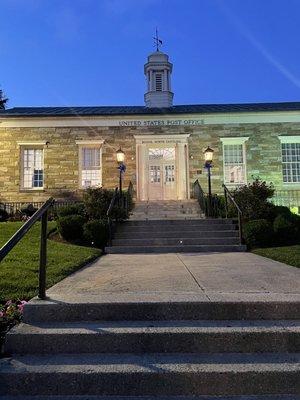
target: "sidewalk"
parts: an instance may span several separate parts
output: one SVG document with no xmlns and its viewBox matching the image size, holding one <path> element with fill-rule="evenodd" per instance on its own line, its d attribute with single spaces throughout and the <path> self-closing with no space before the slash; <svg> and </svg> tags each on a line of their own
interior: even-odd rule
<svg viewBox="0 0 300 400">
<path fill-rule="evenodd" d="M 47 292 L 50 301 L 85 303 L 114 302 L 202 301 L 206 302 L 225 301 L 300 301 L 300 270 L 275 261 L 249 253 L 195 253 L 193 254 L 165 254 L 105 255 L 95 262 L 65 279 L 51 288 Z"/>
</svg>

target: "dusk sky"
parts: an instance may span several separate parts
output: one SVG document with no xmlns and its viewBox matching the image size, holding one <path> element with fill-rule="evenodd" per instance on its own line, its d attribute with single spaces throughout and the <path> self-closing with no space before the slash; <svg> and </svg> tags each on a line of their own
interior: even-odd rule
<svg viewBox="0 0 300 400">
<path fill-rule="evenodd" d="M 0 0 L 0 86 L 9 98 L 8 107 L 23 106 L 144 105 L 145 80 L 143 70 L 147 55 L 154 50 L 153 39 L 156 25 L 163 43 L 162 51 L 168 53 L 174 66 L 172 79 L 175 104 L 300 101 L 300 0 Z"/>
</svg>

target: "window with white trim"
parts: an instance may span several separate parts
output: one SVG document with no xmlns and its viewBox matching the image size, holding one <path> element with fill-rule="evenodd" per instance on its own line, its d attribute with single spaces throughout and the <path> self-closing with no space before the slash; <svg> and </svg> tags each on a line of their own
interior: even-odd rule
<svg viewBox="0 0 300 400">
<path fill-rule="evenodd" d="M 89 145 L 91 146 L 84 146 L 80 147 L 81 157 L 80 156 L 81 163 L 80 167 L 81 173 L 81 186 L 84 188 L 101 186 L 102 182 L 101 181 L 101 146 L 95 146 Z"/>
<path fill-rule="evenodd" d="M 300 141 L 296 143 L 281 143 L 282 160 L 282 164 L 283 182 L 286 183 L 300 183 Z"/>
<path fill-rule="evenodd" d="M 21 150 L 22 158 L 21 156 L 22 162 L 21 168 L 22 170 L 22 175 L 21 179 L 22 183 L 22 189 L 39 189 L 43 188 L 44 184 L 44 156 L 42 148 L 22 148 Z"/>
<path fill-rule="evenodd" d="M 224 184 L 233 184 L 237 185 L 246 183 L 246 160 L 245 143 L 248 139 L 248 137 L 242 137 L 238 138 L 220 138 L 223 143 L 223 157 L 224 179 Z"/>
</svg>

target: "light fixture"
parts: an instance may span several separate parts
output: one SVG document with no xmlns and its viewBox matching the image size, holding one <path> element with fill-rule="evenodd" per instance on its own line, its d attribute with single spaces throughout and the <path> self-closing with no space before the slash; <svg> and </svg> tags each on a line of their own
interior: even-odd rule
<svg viewBox="0 0 300 400">
<path fill-rule="evenodd" d="M 212 163 L 213 156 L 214 150 L 212 149 L 208 146 L 204 152 L 205 163 Z"/>
<path fill-rule="evenodd" d="M 119 163 L 123 163 L 125 159 L 125 154 L 122 150 L 121 147 L 116 151 L 117 161 Z"/>
</svg>

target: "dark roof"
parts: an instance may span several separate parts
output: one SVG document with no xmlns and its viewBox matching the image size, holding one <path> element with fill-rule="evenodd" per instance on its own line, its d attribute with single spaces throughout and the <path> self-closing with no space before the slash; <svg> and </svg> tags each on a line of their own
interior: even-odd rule
<svg viewBox="0 0 300 400">
<path fill-rule="evenodd" d="M 300 111 L 300 102 L 285 102 L 283 103 L 253 103 L 231 104 L 176 105 L 168 108 L 148 108 L 144 106 L 105 106 L 73 107 L 18 107 L 4 110 L 0 110 L 0 117 L 40 117 L 63 116 L 67 117 L 76 116 L 99 116 L 144 115 L 184 114 L 195 113 L 203 114 L 216 113 L 252 112 L 295 111 Z"/>
</svg>

